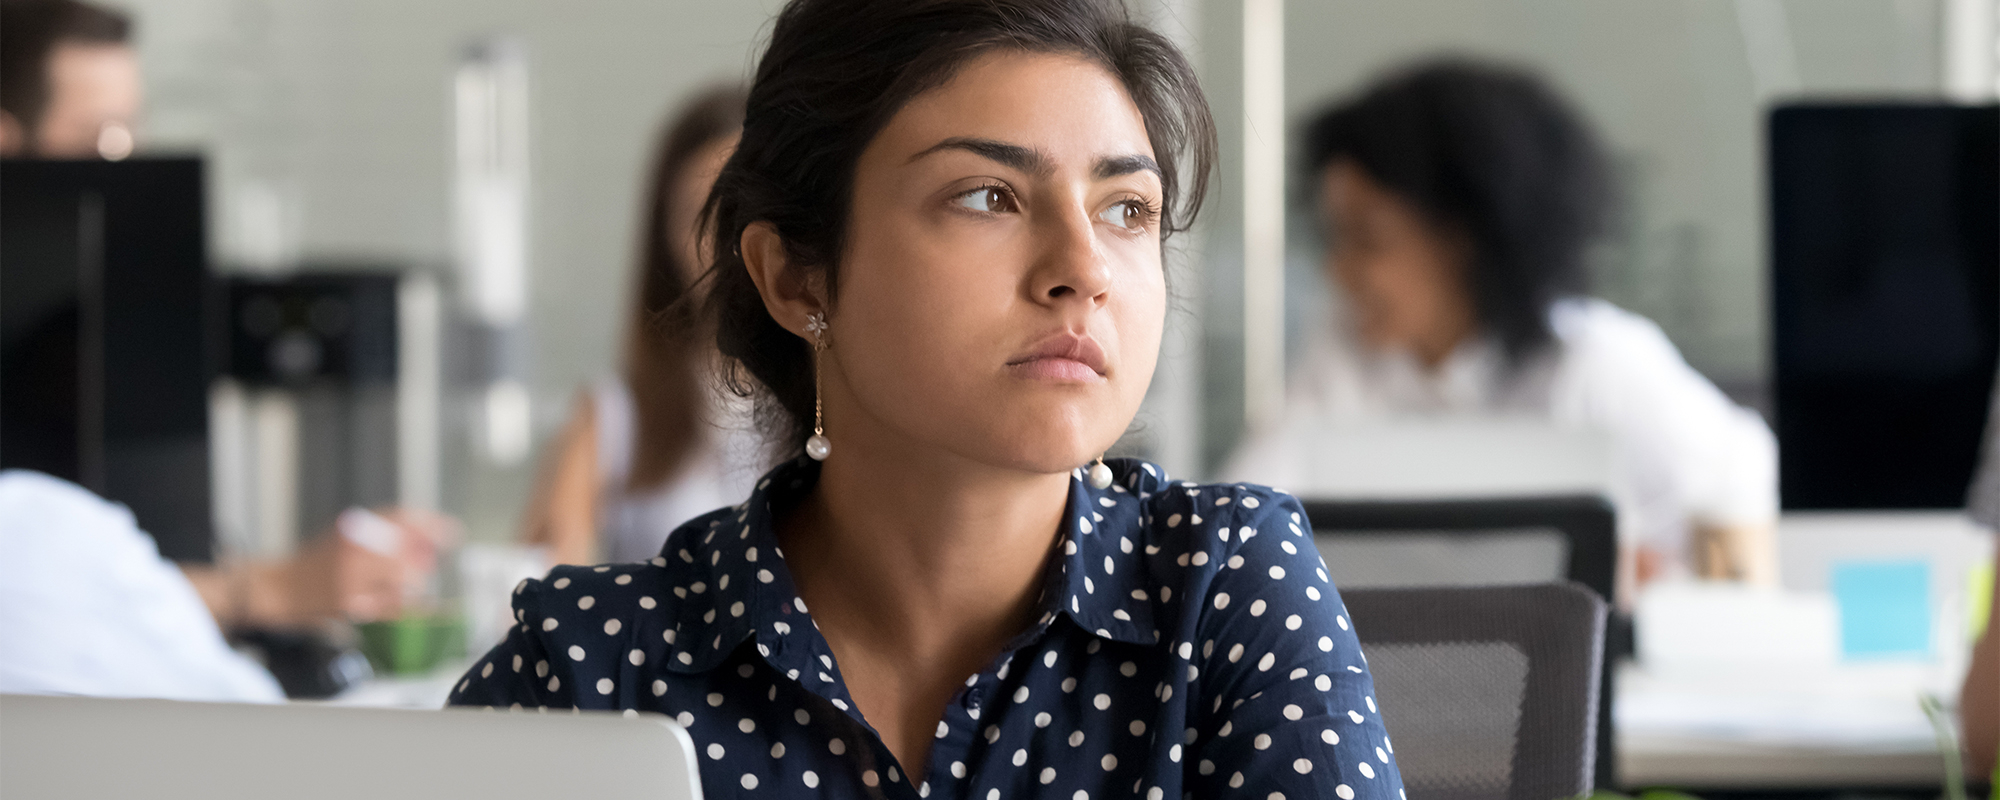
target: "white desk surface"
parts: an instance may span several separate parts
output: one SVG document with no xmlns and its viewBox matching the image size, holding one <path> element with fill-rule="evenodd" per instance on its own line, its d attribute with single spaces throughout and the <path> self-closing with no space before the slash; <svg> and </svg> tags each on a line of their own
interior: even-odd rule
<svg viewBox="0 0 2000 800">
<path fill-rule="evenodd" d="M 1769 675 L 1656 676 L 1632 666 L 1620 671 L 1615 709 L 1619 780 L 1628 787 L 1661 786 L 1694 789 L 1925 787 L 1942 785 L 1944 765 L 1931 727 L 1918 704 L 1918 693 L 1927 681 L 1921 670 L 1887 665 L 1845 668 L 1821 675 Z"/>
<path fill-rule="evenodd" d="M 361 707 L 431 709 L 443 708 L 453 687 L 473 663 L 471 659 L 448 662 L 424 675 L 408 676 L 381 676 L 354 685 L 334 697 L 322 702 L 331 705 Z"/>
<path fill-rule="evenodd" d="M 1680 619 L 1653 626 L 1652 634 L 1673 639 L 1654 643 L 1654 651 L 1683 658 L 1677 664 L 1652 671 L 1629 665 L 1620 672 L 1614 709 L 1620 780 L 1628 787 L 1662 786 L 1695 789 L 1941 787 L 1944 767 L 1934 733 L 1917 700 L 1925 692 L 1952 704 L 1963 672 L 1967 645 L 1946 633 L 1963 629 L 1966 569 L 1991 561 L 1992 535 L 1955 513 L 1787 513 L 1779 523 L 1783 588 L 1794 597 L 1825 596 L 1829 565 L 1847 559 L 1920 559 L 1931 563 L 1938 655 L 1929 663 L 1856 663 L 1839 661 L 1833 616 L 1819 622 L 1828 629 L 1813 634 L 1800 626 L 1806 617 L 1772 616 L 1768 604 L 1746 603 L 1665 610 Z M 1768 649 L 1827 652 L 1818 662 L 1785 664 L 1709 663 L 1704 653 L 1752 651 L 1761 643 Z M 1648 635 L 1643 607 L 1639 635 Z"/>
<path fill-rule="evenodd" d="M 1626 787 L 1662 786 L 1692 790 L 1715 789 L 1786 789 L 1925 788 L 1941 786 L 1944 765 L 1933 743 L 1921 749 L 1816 747 L 1804 747 L 1770 743 L 1726 743 L 1715 740 L 1619 735 L 1619 778 Z"/>
</svg>

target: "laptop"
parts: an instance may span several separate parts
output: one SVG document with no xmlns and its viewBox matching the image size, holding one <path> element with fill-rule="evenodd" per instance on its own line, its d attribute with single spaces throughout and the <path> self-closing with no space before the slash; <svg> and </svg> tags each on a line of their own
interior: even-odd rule
<svg viewBox="0 0 2000 800">
<path fill-rule="evenodd" d="M 282 797 L 304 800 L 432 800 L 449 797 L 588 797 L 598 800 L 701 800 L 694 743 L 682 728 L 661 715 L 461 709 L 434 711 L 347 708 L 315 705 L 262 705 L 0 694 L 0 795 L 12 800 L 129 797 L 218 800 Z"/>
</svg>

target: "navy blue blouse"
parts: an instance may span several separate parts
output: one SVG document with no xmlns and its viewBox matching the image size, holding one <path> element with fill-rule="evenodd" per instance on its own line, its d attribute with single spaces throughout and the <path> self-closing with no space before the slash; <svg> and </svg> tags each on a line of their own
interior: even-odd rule
<svg viewBox="0 0 2000 800">
<path fill-rule="evenodd" d="M 674 716 L 698 744 L 704 793 L 709 797 L 770 796 L 1002 798 L 1217 797 L 1406 800 L 1362 652 L 1294 497 L 1259 486 L 1174 483 L 1155 465 L 1117 459 L 1113 486 L 1097 491 L 1073 474 L 1064 529 L 1044 583 L 1044 615 L 951 699 L 925 765 L 900 765 L 854 706 L 834 657 L 795 590 L 772 526 L 818 479 L 818 464 L 802 459 L 772 470 L 745 504 L 709 513 L 678 528 L 650 563 L 556 568 L 543 581 L 525 580 L 515 591 L 516 628 L 471 669 L 449 698 L 453 705 L 639 710 Z"/>
</svg>

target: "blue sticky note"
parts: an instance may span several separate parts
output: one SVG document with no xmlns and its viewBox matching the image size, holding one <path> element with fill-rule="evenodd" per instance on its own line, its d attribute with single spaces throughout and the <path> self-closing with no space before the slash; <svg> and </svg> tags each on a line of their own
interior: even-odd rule
<svg viewBox="0 0 2000 800">
<path fill-rule="evenodd" d="M 1932 638 L 1928 563 L 1922 560 L 1893 561 L 1839 562 L 1832 565 L 1831 586 L 1839 611 L 1843 655 L 1848 658 L 1927 657 L 1931 654 Z"/>
</svg>

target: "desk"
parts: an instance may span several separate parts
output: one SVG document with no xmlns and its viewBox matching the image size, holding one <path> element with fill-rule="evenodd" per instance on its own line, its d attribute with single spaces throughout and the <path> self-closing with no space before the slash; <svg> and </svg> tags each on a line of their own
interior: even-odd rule
<svg viewBox="0 0 2000 800">
<path fill-rule="evenodd" d="M 321 702 L 330 705 L 361 707 L 424 709 L 436 710 L 444 706 L 452 689 L 473 663 L 471 659 L 451 661 L 426 674 L 411 676 L 379 676 L 352 686 L 332 698 Z"/>
<path fill-rule="evenodd" d="M 1944 767 L 1932 729 L 1918 705 L 1917 693 L 1928 677 L 1914 668 L 1881 665 L 1841 669 L 1817 676 L 1771 675 L 1657 676 L 1630 665 L 1619 673 L 1616 712 L 1620 779 L 1627 787 L 1664 786 L 1692 789 L 1824 789 L 1941 787 Z"/>
<path fill-rule="evenodd" d="M 1654 587 L 1640 597 L 1637 624 L 1644 667 L 1621 668 L 1614 707 L 1620 779 L 1628 787 L 1665 786 L 1702 790 L 1921 788 L 1942 786 L 1943 764 L 1931 726 L 1917 703 L 1921 693 L 1952 702 L 1965 668 L 1966 573 L 1971 567 L 1990 562 L 1992 537 L 1955 512 L 1786 514 L 1779 523 L 1783 595 L 1712 586 Z M 1827 592 L 1830 567 L 1843 560 L 1922 560 L 1930 564 L 1935 644 L 1929 660 L 1868 662 L 1845 661 L 1840 653 L 1837 604 Z"/>
</svg>

